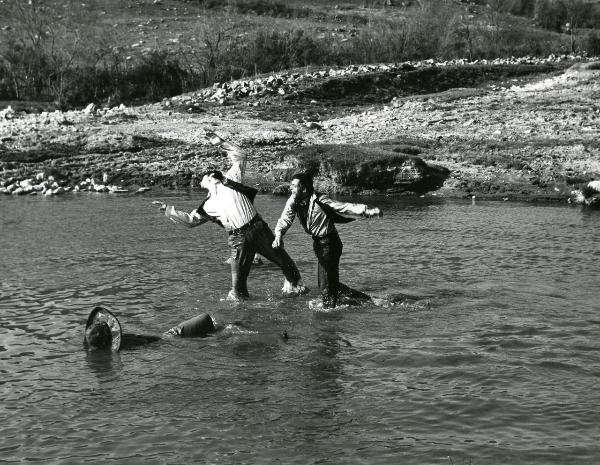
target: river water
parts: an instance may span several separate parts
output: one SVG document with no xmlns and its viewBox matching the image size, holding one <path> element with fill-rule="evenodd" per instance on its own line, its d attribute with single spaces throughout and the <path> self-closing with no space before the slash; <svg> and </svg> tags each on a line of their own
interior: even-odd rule
<svg viewBox="0 0 600 465">
<path fill-rule="evenodd" d="M 384 210 L 385 216 L 338 226 L 344 245 L 342 281 L 377 297 L 375 304 L 324 311 L 316 305 L 316 265 L 309 238 L 296 223 L 286 237 L 286 248 L 296 260 L 312 293 L 298 298 L 281 298 L 282 274 L 271 264 L 254 267 L 248 283 L 253 299 L 238 306 L 223 300 L 230 286 L 225 233 L 212 224 L 191 230 L 171 223 L 149 203 L 154 197 L 85 194 L 52 198 L 0 198 L 0 398 L 0 463 L 49 463 L 380 464 L 600 464 L 600 283 L 598 262 L 600 214 L 566 206 L 502 202 L 445 201 L 433 199 L 368 199 Z M 144 347 L 109 355 L 82 349 L 83 328 L 88 314 L 95 304 L 107 305 L 118 315 L 125 332 L 159 334 L 186 318 L 208 311 L 222 330 L 201 339 L 166 339 Z M 259 195 L 256 205 L 273 228 L 285 199 Z M 162 198 L 187 210 L 196 206 L 200 195 L 174 193 Z M 392 303 L 398 292 L 415 296 L 415 300 Z"/>
</svg>

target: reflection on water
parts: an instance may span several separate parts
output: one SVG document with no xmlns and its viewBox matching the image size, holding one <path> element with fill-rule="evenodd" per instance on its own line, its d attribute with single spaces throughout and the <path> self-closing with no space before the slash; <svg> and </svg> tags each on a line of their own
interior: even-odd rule
<svg viewBox="0 0 600 465">
<path fill-rule="evenodd" d="M 223 300 L 230 284 L 225 233 L 212 225 L 191 230 L 174 226 L 150 206 L 151 198 L 83 195 L 68 199 L 0 198 L 0 323 L 0 389 L 2 417 L 0 455 L 6 462 L 81 463 L 85 461 L 127 463 L 462 463 L 595 464 L 600 460 L 598 439 L 600 358 L 600 296 L 595 255 L 600 245 L 600 214 L 562 206 L 511 203 L 369 199 L 384 209 L 385 217 L 339 226 L 344 245 L 341 278 L 350 285 L 375 295 L 377 304 L 320 311 L 308 303 L 316 297 L 316 265 L 309 238 L 296 224 L 287 236 L 286 247 L 298 263 L 312 294 L 288 300 L 279 294 L 283 278 L 275 265 L 256 266 L 249 278 L 252 300 L 236 306 Z M 83 327 L 89 311 L 97 304 L 109 305 L 118 315 L 125 331 L 158 335 L 179 322 L 204 311 L 213 315 L 222 331 L 202 339 L 165 339 L 149 346 L 113 354 L 83 351 Z M 285 199 L 259 197 L 256 202 L 272 227 Z M 170 200 L 185 208 L 197 206 L 197 196 L 173 194 Z M 401 294 L 412 298 L 393 302 Z"/>
</svg>

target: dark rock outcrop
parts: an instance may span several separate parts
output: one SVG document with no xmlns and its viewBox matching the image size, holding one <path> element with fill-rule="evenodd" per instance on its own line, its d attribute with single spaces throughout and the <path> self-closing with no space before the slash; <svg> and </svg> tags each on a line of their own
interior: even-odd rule
<svg viewBox="0 0 600 465">
<path fill-rule="evenodd" d="M 296 172 L 307 172 L 311 173 L 320 189 L 338 193 L 360 192 L 397 193 L 411 193 L 420 194 L 435 190 L 441 187 L 450 174 L 448 168 L 431 165 L 416 156 L 379 150 L 366 146 L 340 145 L 323 145 L 319 146 L 307 147 L 285 154 L 281 163 L 272 170 L 272 176 L 281 181 L 288 181 Z"/>
</svg>

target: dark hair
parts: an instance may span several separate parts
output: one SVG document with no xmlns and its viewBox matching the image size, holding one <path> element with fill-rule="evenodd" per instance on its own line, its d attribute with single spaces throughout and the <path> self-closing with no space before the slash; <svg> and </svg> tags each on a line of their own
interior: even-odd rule
<svg viewBox="0 0 600 465">
<path fill-rule="evenodd" d="M 314 190 L 313 183 L 313 179 L 311 175 L 307 173 L 297 173 L 293 175 L 292 179 L 298 179 L 300 184 L 307 189 L 307 191 L 311 192 Z"/>
<path fill-rule="evenodd" d="M 204 176 L 209 176 L 214 177 L 218 179 L 222 179 L 223 175 L 221 171 L 217 170 L 210 170 L 203 172 L 200 177 L 201 180 Z"/>
<path fill-rule="evenodd" d="M 110 348 L 112 341 L 112 334 L 109 327 L 108 323 L 103 321 L 95 324 L 90 327 L 87 331 L 87 340 L 90 346 L 101 349 Z"/>
</svg>

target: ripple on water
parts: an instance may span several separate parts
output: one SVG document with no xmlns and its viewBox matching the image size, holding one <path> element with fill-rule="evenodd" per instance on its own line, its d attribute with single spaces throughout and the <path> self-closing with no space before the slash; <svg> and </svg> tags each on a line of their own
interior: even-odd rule
<svg viewBox="0 0 600 465">
<path fill-rule="evenodd" d="M 285 245 L 300 267 L 312 294 L 295 299 L 280 299 L 281 275 L 276 266 L 254 267 L 250 279 L 254 299 L 236 306 L 220 300 L 230 286 L 229 269 L 221 263 L 228 252 L 218 228 L 173 229 L 167 221 L 149 221 L 146 202 L 133 197 L 87 202 L 27 202 L 28 208 L 10 217 L 23 217 L 21 234 L 0 235 L 6 274 L 0 285 L 0 394 L 7 417 L 1 429 L 4 441 L 0 453 L 6 461 L 193 463 L 200 459 L 212 463 L 311 463 L 325 456 L 333 463 L 420 463 L 447 462 L 450 455 L 454 463 L 596 463 L 600 455 L 595 438 L 599 422 L 597 385 L 600 368 L 597 343 L 600 339 L 594 257 L 599 216 L 582 216 L 573 209 L 536 207 L 520 204 L 480 204 L 403 200 L 383 205 L 387 215 L 378 221 L 359 221 L 340 229 L 344 244 L 341 274 L 344 282 L 378 296 L 380 303 L 323 312 L 309 306 L 317 297 L 314 255 L 304 233 L 293 228 Z M 166 339 L 146 347 L 114 354 L 82 351 L 83 325 L 92 306 L 101 303 L 115 310 L 126 332 L 161 334 L 176 323 L 202 312 L 210 312 L 222 330 L 200 340 Z M 275 218 L 283 206 L 281 199 L 259 198 L 264 211 Z M 173 202 L 193 208 L 197 198 L 173 196 Z M 36 237 L 40 220 L 56 234 Z M 396 302 L 390 297 L 404 292 L 417 300 Z M 0 202 L 2 213 L 18 202 Z"/>
</svg>

